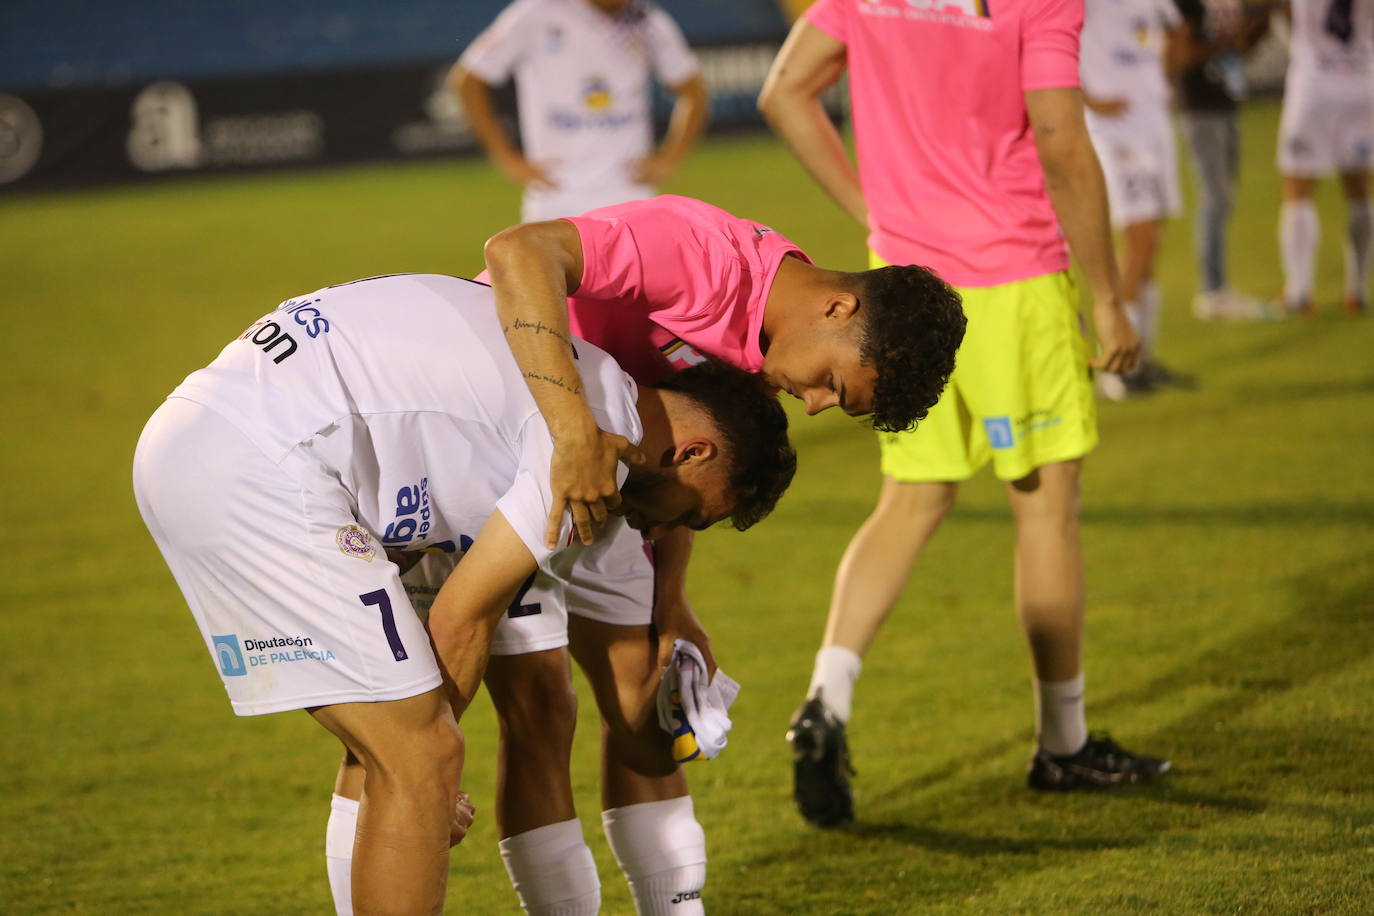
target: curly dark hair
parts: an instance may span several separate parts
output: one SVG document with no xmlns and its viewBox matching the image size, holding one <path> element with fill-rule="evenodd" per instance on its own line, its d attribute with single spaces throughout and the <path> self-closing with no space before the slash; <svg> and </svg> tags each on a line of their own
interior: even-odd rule
<svg viewBox="0 0 1374 916">
<path fill-rule="evenodd" d="M 965 333 L 966 321 L 958 292 L 925 267 L 911 265 L 884 267 L 847 275 L 847 285 L 859 299 L 859 345 L 861 362 L 876 368 L 872 423 L 876 429 L 891 432 L 909 430 L 925 417 L 943 392 L 955 364 L 955 356 Z"/>
<path fill-rule="evenodd" d="M 794 477 L 798 459 L 787 435 L 787 418 L 782 406 L 760 377 L 714 359 L 675 373 L 655 386 L 661 389 L 677 392 L 693 399 L 713 418 L 729 460 L 729 484 L 738 499 L 729 519 L 737 530 L 746 530 L 769 514 Z"/>
</svg>

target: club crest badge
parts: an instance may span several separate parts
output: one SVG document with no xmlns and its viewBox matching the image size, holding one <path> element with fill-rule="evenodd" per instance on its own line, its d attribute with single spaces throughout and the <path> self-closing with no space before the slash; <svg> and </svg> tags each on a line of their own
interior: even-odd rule
<svg viewBox="0 0 1374 916">
<path fill-rule="evenodd" d="M 336 542 L 341 552 L 346 555 L 364 560 L 370 563 L 376 557 L 376 550 L 372 542 L 370 533 L 357 525 L 348 525 L 338 529 L 336 536 Z"/>
</svg>

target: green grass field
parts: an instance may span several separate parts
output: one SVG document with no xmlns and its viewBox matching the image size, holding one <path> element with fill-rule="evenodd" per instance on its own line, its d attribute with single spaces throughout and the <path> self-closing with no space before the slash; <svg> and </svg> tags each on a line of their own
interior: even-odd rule
<svg viewBox="0 0 1374 916">
<path fill-rule="evenodd" d="M 1134 748 L 1171 755 L 1178 771 L 1165 785 L 1107 795 L 1044 797 L 1023 788 L 1032 728 L 1028 661 L 1010 606 L 1010 525 L 999 483 L 985 476 L 969 484 L 865 666 L 852 729 L 860 820 L 847 830 L 817 832 L 793 812 L 784 728 L 806 685 L 838 557 L 877 493 L 874 438 L 842 416 L 794 417 L 801 465 L 796 485 L 771 519 L 746 535 L 717 530 L 699 537 L 691 593 L 724 668 L 743 684 L 728 751 L 689 770 L 712 858 L 705 900 L 712 913 L 1357 913 L 1374 911 L 1374 317 L 1355 321 L 1337 312 L 1344 219 L 1332 187 L 1322 194 L 1321 315 L 1310 321 L 1244 326 L 1201 326 L 1188 311 L 1193 279 L 1189 225 L 1173 223 L 1161 263 L 1164 359 L 1199 376 L 1199 389 L 1101 409 L 1103 444 L 1087 464 L 1084 536 L 1090 595 L 1087 663 L 1090 721 Z M 171 578 L 137 517 L 129 482 L 131 454 L 141 425 L 171 387 L 282 298 L 346 279 L 397 271 L 477 272 L 482 240 L 516 215 L 516 197 L 483 162 L 467 161 L 209 179 L 8 199 L 0 203 L 0 271 L 4 284 L 2 481 L 10 546 L 3 551 L 0 629 L 0 911 L 7 913 L 326 913 L 322 845 L 337 746 L 303 713 L 236 720 Z M 773 140 L 757 134 L 708 141 L 668 190 L 698 196 L 781 228 L 827 266 L 861 267 L 864 241 Z M 1246 171 L 1231 244 L 1235 285 L 1263 295 L 1278 291 L 1273 103 L 1256 103 L 1245 119 Z M 484 816 L 454 856 L 449 912 L 517 913 L 497 852 L 493 820 Z M 596 719 L 585 698 L 573 774 L 588 837 L 600 863 L 606 914 L 633 913 L 596 818 Z M 468 718 L 467 790 L 489 812 L 495 757 L 493 716 L 480 699 Z"/>
</svg>

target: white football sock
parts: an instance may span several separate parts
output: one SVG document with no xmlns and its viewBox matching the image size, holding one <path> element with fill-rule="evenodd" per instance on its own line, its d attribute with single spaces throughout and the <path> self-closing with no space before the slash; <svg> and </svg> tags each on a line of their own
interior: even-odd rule
<svg viewBox="0 0 1374 916">
<path fill-rule="evenodd" d="M 1135 300 L 1124 303 L 1124 310 L 1133 327 L 1140 338 L 1140 348 L 1138 352 L 1138 367 L 1147 358 L 1149 350 L 1148 328 L 1149 324 L 1147 308 L 1143 303 L 1140 295 L 1143 291 L 1143 286 L 1138 292 Z"/>
<path fill-rule="evenodd" d="M 1374 236 L 1374 210 L 1368 200 L 1348 202 L 1347 241 L 1345 251 L 1346 282 L 1345 293 L 1348 298 L 1364 302 L 1371 250 L 1371 240 Z"/>
<path fill-rule="evenodd" d="M 594 859 L 584 840 L 580 820 L 573 819 L 533 829 L 500 841 L 500 852 L 511 881 L 526 912 L 540 916 L 595 916 L 600 908 L 600 883 Z"/>
<path fill-rule="evenodd" d="M 638 916 L 692 916 L 705 913 L 700 894 L 706 879 L 706 852 L 704 831 L 695 818 L 693 802 L 689 795 L 666 800 L 629 805 L 602 811 L 603 826 L 610 846 L 627 879 Z"/>
<path fill-rule="evenodd" d="M 1157 284 L 1150 278 L 1141 283 L 1138 293 L 1140 315 L 1138 331 L 1142 340 L 1142 360 L 1153 352 L 1153 347 L 1158 338 L 1158 325 L 1160 298 Z"/>
<path fill-rule="evenodd" d="M 861 671 L 862 659 L 858 654 L 847 648 L 839 646 L 825 646 L 817 653 L 811 681 L 807 694 L 808 698 L 820 692 L 824 703 L 842 723 L 847 723 L 851 714 L 854 685 Z"/>
<path fill-rule="evenodd" d="M 357 820 L 360 802 L 335 794 L 331 798 L 330 813 L 326 830 L 325 855 L 330 888 L 337 916 L 352 916 L 351 889 L 351 871 Z"/>
<path fill-rule="evenodd" d="M 1059 756 L 1071 755 L 1081 749 L 1087 740 L 1084 697 L 1085 676 L 1081 673 L 1076 677 L 1066 681 L 1055 682 L 1035 681 L 1035 697 L 1039 744 L 1052 755 Z"/>
<path fill-rule="evenodd" d="M 1285 281 L 1283 300 L 1288 307 L 1296 307 L 1311 300 L 1315 257 L 1319 241 L 1320 230 L 1315 204 L 1311 199 L 1285 200 L 1281 205 L 1280 220 L 1280 243 Z"/>
</svg>

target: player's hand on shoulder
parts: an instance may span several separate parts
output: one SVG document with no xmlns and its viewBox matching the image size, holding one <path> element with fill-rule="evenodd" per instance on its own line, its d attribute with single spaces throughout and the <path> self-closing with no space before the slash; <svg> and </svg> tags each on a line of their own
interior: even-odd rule
<svg viewBox="0 0 1374 916">
<path fill-rule="evenodd" d="M 1094 327 L 1098 341 L 1099 355 L 1090 363 L 1094 368 L 1102 371 L 1118 373 L 1128 371 L 1135 366 L 1140 348 L 1140 337 L 1120 301 L 1105 298 L 1095 303 L 1093 315 Z"/>
<path fill-rule="evenodd" d="M 644 457 L 640 449 L 625 437 L 596 428 L 594 434 L 587 436 L 575 435 L 556 438 L 550 472 L 550 486 L 553 499 L 546 535 L 546 545 L 551 549 L 557 548 L 564 510 L 570 511 L 577 534 L 583 544 L 592 544 L 610 511 L 619 507 L 621 500 L 617 480 L 617 464 L 622 460 L 633 465 L 643 463 Z"/>
</svg>

